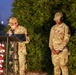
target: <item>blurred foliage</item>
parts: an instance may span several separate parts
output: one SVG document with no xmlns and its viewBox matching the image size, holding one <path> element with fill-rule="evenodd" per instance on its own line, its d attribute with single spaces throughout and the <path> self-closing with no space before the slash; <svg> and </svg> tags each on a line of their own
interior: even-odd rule
<svg viewBox="0 0 76 75">
<path fill-rule="evenodd" d="M 10 28 L 10 27 L 11 26 L 7 25 L 4 30 L 7 32 Z"/>
<path fill-rule="evenodd" d="M 76 33 L 75 35 L 71 37 L 70 42 L 68 46 L 69 46 L 69 51 L 70 49 L 69 53 L 70 51 L 69 62 L 68 66 L 69 68 L 69 72 L 72 74 L 76 74 L 76 62 L 75 64 L 76 60 L 75 61 L 76 57 L 76 53 L 75 55 L 76 49 Z"/>
</svg>

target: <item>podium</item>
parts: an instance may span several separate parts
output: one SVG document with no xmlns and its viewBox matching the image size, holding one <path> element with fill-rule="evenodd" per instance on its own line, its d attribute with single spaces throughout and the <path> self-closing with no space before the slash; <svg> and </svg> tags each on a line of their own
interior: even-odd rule
<svg viewBox="0 0 76 75">
<path fill-rule="evenodd" d="M 17 52 L 17 42 L 21 42 L 21 40 L 14 36 L 0 36 L 0 41 L 2 41 L 6 43 L 6 64 L 5 64 L 5 67 L 6 67 L 6 75 L 8 75 L 8 50 L 9 48 L 8 47 L 10 42 L 14 42 L 15 45 L 14 45 L 15 47 L 14 47 L 14 53 L 16 53 Z M 13 75 L 17 75 L 17 74 L 15 74 L 15 72 L 13 71 Z M 18 64 L 16 63 L 16 64 Z M 18 75 L 20 75 L 18 74 Z M 13 62 L 14 63 L 14 62 Z"/>
</svg>

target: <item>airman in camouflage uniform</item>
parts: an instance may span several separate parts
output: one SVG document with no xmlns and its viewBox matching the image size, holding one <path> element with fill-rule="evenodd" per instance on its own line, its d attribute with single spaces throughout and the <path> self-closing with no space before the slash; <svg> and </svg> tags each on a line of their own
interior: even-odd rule
<svg viewBox="0 0 76 75">
<path fill-rule="evenodd" d="M 60 75 L 62 71 L 62 75 L 68 75 L 68 69 L 67 65 L 68 61 L 68 56 L 69 54 L 67 45 L 69 41 L 71 34 L 70 36 L 70 31 L 68 26 L 63 22 L 63 13 L 59 11 L 59 12 L 56 13 L 54 17 L 54 21 L 57 23 L 51 28 L 50 33 L 49 43 L 49 47 L 50 49 L 52 54 L 51 55 L 52 58 L 52 62 L 54 66 L 54 75 Z"/>
<path fill-rule="evenodd" d="M 18 23 L 18 21 L 15 17 L 11 17 L 9 20 L 9 24 L 7 24 L 11 27 L 8 32 L 9 36 L 13 35 L 12 34 L 11 30 L 13 30 L 14 34 L 25 34 L 26 40 L 27 41 L 19 42 L 18 43 L 18 54 L 19 58 L 18 56 L 19 60 L 19 72 L 20 74 L 18 75 L 25 75 L 25 71 L 26 63 L 26 53 L 27 55 L 26 48 L 26 44 L 28 44 L 30 40 L 27 30 L 27 29 L 22 26 L 21 27 Z"/>
</svg>

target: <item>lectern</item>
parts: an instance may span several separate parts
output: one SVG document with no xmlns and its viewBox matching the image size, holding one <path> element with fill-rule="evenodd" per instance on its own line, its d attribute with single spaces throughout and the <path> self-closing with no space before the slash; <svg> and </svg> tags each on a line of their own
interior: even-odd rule
<svg viewBox="0 0 76 75">
<path fill-rule="evenodd" d="M 14 54 L 17 50 L 16 46 L 17 48 L 17 42 L 21 42 L 21 41 L 18 37 L 12 36 L 0 36 L 0 41 L 2 41 L 6 42 L 6 66 L 5 64 L 6 70 L 6 75 L 8 75 L 8 51 L 9 47 L 8 49 L 9 42 L 14 42 L 15 46 L 14 44 L 15 47 L 14 48 Z M 16 74 L 14 73 L 13 71 L 14 75 Z M 15 64 L 17 64 L 16 62 Z M 15 58 L 15 60 L 16 60 L 16 59 Z M 19 75 L 19 74 L 18 73 L 18 75 Z"/>
</svg>

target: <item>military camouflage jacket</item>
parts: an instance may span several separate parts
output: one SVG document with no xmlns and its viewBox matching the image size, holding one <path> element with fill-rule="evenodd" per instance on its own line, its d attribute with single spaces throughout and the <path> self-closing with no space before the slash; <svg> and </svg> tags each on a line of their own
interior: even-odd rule
<svg viewBox="0 0 76 75">
<path fill-rule="evenodd" d="M 24 27 L 19 25 L 14 31 L 14 34 L 25 34 L 26 40 L 27 41 L 18 42 L 18 46 L 21 48 L 18 49 L 22 48 L 25 48 L 25 44 L 28 44 L 30 40 L 30 38 L 28 34 L 27 29 Z M 11 30 L 10 28 L 8 32 L 6 33 L 8 34 L 10 30 L 11 32 Z"/>
<path fill-rule="evenodd" d="M 68 26 L 64 23 L 63 23 L 59 25 L 57 25 L 57 24 L 52 27 L 50 31 L 49 45 L 50 49 L 53 50 L 53 49 L 57 50 L 61 50 L 61 52 L 64 48 L 65 47 L 66 47 L 69 41 L 71 34 L 70 36 L 70 31 Z"/>
</svg>

